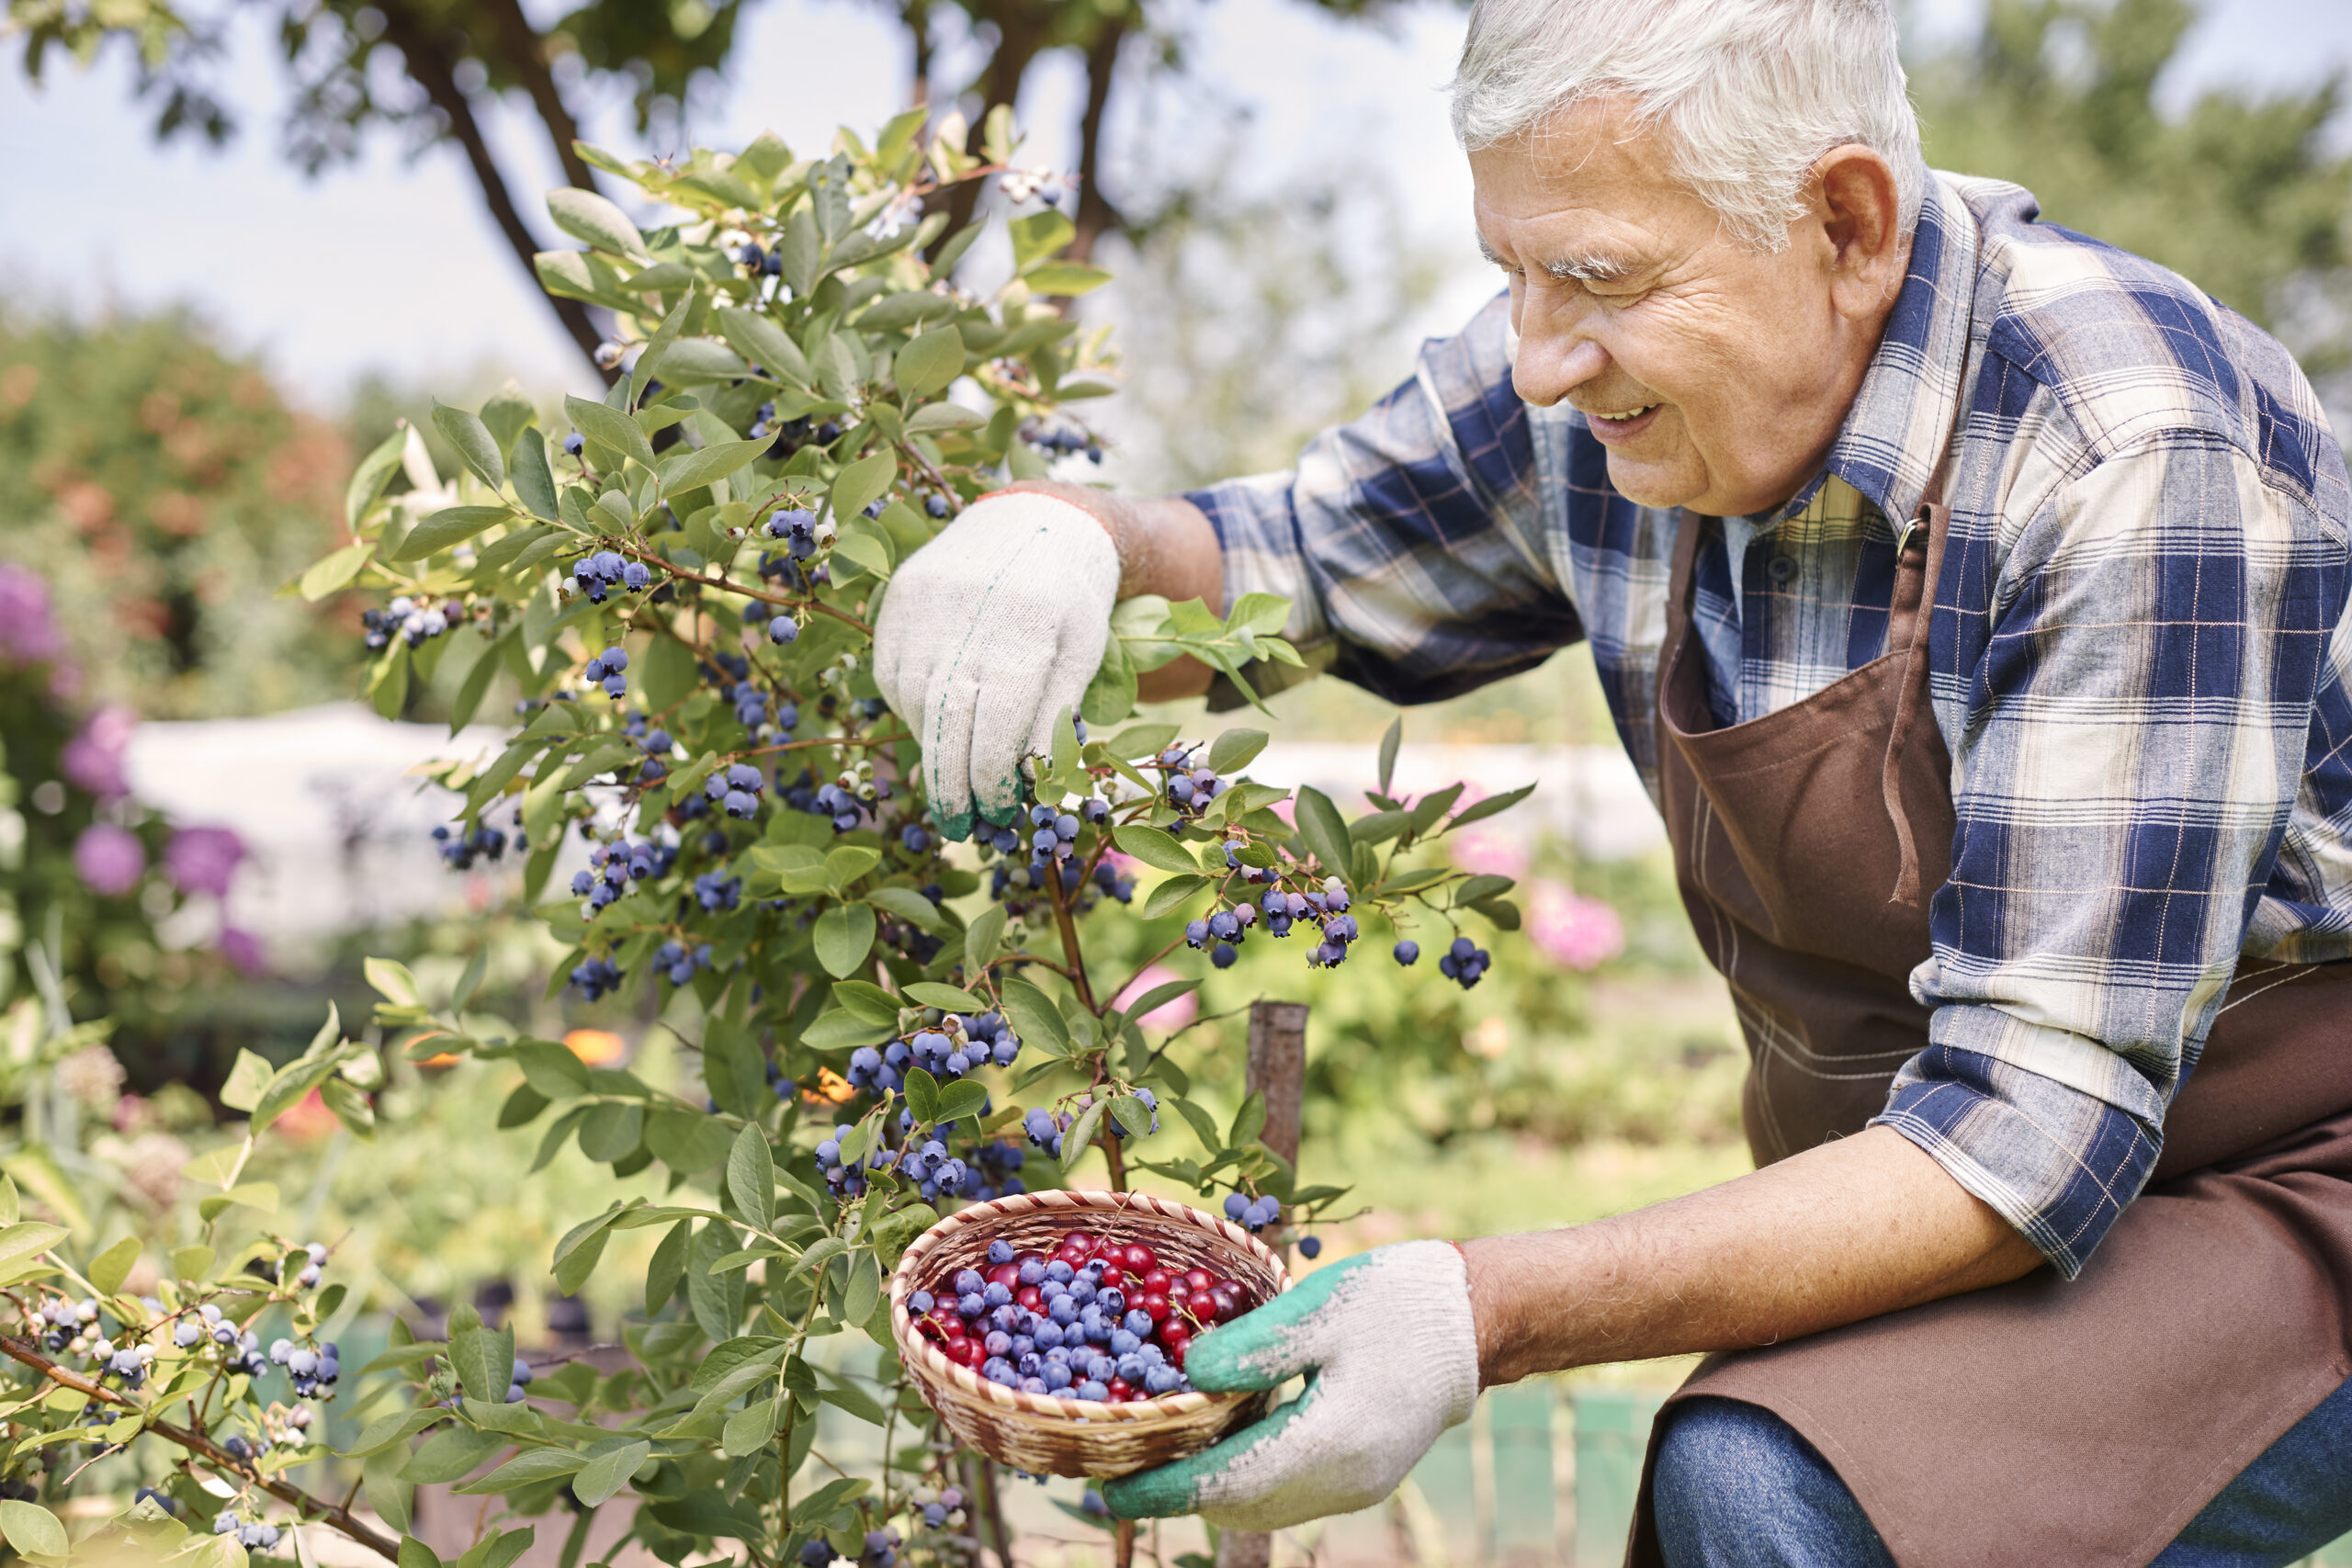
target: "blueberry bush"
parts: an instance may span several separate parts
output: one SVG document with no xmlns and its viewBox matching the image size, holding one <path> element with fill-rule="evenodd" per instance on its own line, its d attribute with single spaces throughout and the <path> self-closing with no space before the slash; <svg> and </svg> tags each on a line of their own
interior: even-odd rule
<svg viewBox="0 0 2352 1568">
<path fill-rule="evenodd" d="M 549 197 L 555 221 L 587 246 L 538 258 L 547 288 L 611 313 L 611 391 L 549 418 L 512 394 L 431 416 L 463 467 L 445 481 L 407 431 L 363 459 L 347 497 L 352 542 L 304 574 L 302 593 L 365 592 L 369 693 L 390 714 L 419 681 L 455 686 L 455 723 L 512 701 L 517 723 L 503 749 L 435 770 L 464 805 L 438 842 L 452 865 L 519 858 L 526 900 L 568 951 L 548 990 L 652 1015 L 681 1042 L 695 1079 L 665 1087 L 475 1012 L 481 959 L 433 1000 L 400 963 L 370 960 L 381 1052 L 503 1065 L 516 1079 L 498 1120 L 551 1157 L 571 1145 L 622 1179 L 660 1172 L 662 1192 L 581 1215 L 550 1257 L 557 1288 L 576 1292 L 612 1258 L 634 1258 L 625 1371 L 520 1369 L 513 1334 L 459 1307 L 440 1340 L 399 1329 L 356 1398 L 358 1497 L 403 1533 L 424 1482 L 500 1501 L 465 1568 L 500 1568 L 545 1529 L 576 1563 L 598 1510 L 627 1509 L 628 1535 L 666 1562 L 966 1562 L 1004 1539 L 993 1470 L 954 1448 L 905 1380 L 890 1342 L 885 1281 L 908 1242 L 953 1204 L 1076 1179 L 1092 1157 L 1119 1188 L 1141 1169 L 1277 1240 L 1308 1240 L 1342 1192 L 1308 1185 L 1261 1143 L 1262 1099 L 1223 1119 L 1193 1100 L 1182 1043 L 1138 1021 L 1202 982 L 1135 983 L 1155 963 L 1230 966 L 1242 945 L 1289 942 L 1309 966 L 1390 961 L 1471 987 L 1491 962 L 1465 919 L 1514 926 L 1508 878 L 1468 875 L 1419 852 L 1520 797 L 1377 795 L 1353 822 L 1322 794 L 1252 782 L 1263 732 L 1230 729 L 1207 746 L 1134 712 L 1137 673 L 1190 655 L 1250 694 L 1261 661 L 1295 665 L 1281 600 L 1123 604 L 1100 675 L 1027 773 L 1023 812 L 950 844 L 926 808 L 917 745 L 872 683 L 870 626 L 897 565 L 982 493 L 1100 452 L 1076 406 L 1110 389 L 1107 344 L 1057 306 L 1105 276 L 1067 258 L 1066 183 L 1019 164 L 1009 117 L 993 116 L 969 154 L 963 127 L 910 115 L 807 159 L 766 135 L 741 152 L 635 164 L 582 152 L 674 219 L 650 230 L 579 189 Z M 70 1307 L 154 1366 L 125 1398 L 204 1374 L 275 1391 L 243 1307 L 180 1346 L 209 1275 L 165 1280 L 151 1307 L 77 1285 Z M 294 1392 L 333 1388 L 311 1256 L 264 1252 Z M 356 1045 L 328 1029 L 309 1056 L 247 1088 L 256 1112 L 315 1087 L 356 1129 L 376 1130 Z M 877 1461 L 854 1467 L 816 1447 L 820 1407 L 878 1428 Z M 1010 276 L 985 295 L 959 284 L 956 263 L 999 225 Z M 326 1506 L 300 1495 L 233 1513 L 247 1545 Z M 1144 931 L 1145 962 L 1090 963 L 1085 931 L 1105 920 Z M 993 207 L 952 233 L 948 194 L 978 182 Z M 874 1342 L 870 1375 L 822 1347 L 842 1334 Z M 245 1500 L 284 1446 L 227 1471 Z M 412 1534 L 394 1548 L 404 1568 L 440 1561 Z M 1037 1370 L 1008 1357 L 993 1374 L 1046 1389 Z"/>
</svg>

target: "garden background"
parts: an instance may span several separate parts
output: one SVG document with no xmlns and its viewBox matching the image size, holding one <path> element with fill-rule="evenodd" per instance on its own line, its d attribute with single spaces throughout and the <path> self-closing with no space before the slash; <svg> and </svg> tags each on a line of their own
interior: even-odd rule
<svg viewBox="0 0 2352 1568">
<path fill-rule="evenodd" d="M 0 94 L 0 869 L 10 1025 L 0 1038 L 9 1176 L 40 1200 L 163 1228 L 194 1198 L 181 1171 L 236 1119 L 219 1098 L 241 1049 L 285 1061 L 302 1051 L 327 999 L 367 1018 L 363 954 L 396 954 L 438 996 L 492 931 L 483 1003 L 659 1079 L 669 1044 L 640 1011 L 541 995 L 559 947 L 512 914 L 513 865 L 444 866 L 429 833 L 447 804 L 410 770 L 491 738 L 445 728 L 463 671 L 415 686 L 394 722 L 358 705 L 361 594 L 310 603 L 279 591 L 343 537 L 342 491 L 355 462 L 406 416 L 450 474 L 425 389 L 472 407 L 509 380 L 542 409 L 602 388 L 578 334 L 517 265 L 514 236 L 553 243 L 537 192 L 569 179 L 563 129 L 633 155 L 744 143 L 764 127 L 813 150 L 838 122 L 871 127 L 926 85 L 942 112 L 1017 97 L 1028 163 L 1090 173 L 1072 205 L 1084 247 L 1116 277 L 1080 310 L 1114 331 L 1121 391 L 1101 412 L 1105 459 L 1062 471 L 1147 490 L 1283 465 L 1313 429 L 1362 409 L 1496 286 L 1470 243 L 1466 181 L 1439 94 L 1463 20 L 1450 5 L 970 0 L 947 7 L 733 0 L 582 6 L 265 4 L 187 7 L 176 33 L 146 6 L 15 0 Z M 1270 995 L 1314 1007 L 1302 1170 L 1352 1188 L 1364 1213 L 1330 1229 L 1325 1260 L 1401 1235 L 1465 1235 L 1571 1222 L 1680 1192 L 1741 1170 L 1736 1030 L 1682 924 L 1649 808 L 1619 756 L 1584 656 L 1573 650 L 1511 682 L 1407 716 L 1400 784 L 1541 785 L 1531 806 L 1454 840 L 1460 865 L 1520 878 L 1527 918 L 1475 993 L 1422 984 L 1373 963 L 1312 975 L 1261 943 L 1181 1003 L 1238 1043 L 1238 1007 Z M 2352 429 L 2351 13 L 2325 0 L 1994 0 L 1914 5 L 1907 31 L 1933 163 L 2029 184 L 2052 218 L 2169 263 L 2284 336 Z M 493 1126 L 513 1067 L 395 1064 L 378 1111 L 398 1135 L 356 1140 L 322 1105 L 300 1108 L 277 1153 L 302 1230 L 350 1236 L 351 1339 L 389 1313 L 428 1325 L 471 1303 L 534 1346 L 615 1339 L 630 1302 L 613 1269 L 565 1297 L 548 1274 L 556 1237 L 610 1196 L 611 1174 L 569 1151 L 526 1185 L 537 1137 Z M 1511 1434 L 1486 1423 L 1391 1513 L 1306 1542 L 1339 1558 L 1541 1556 L 1570 1529 L 1577 1486 L 1564 1439 L 1541 1524 L 1510 1503 Z M 1317 682 L 1278 694 L 1260 780 L 1316 785 L 1357 810 L 1389 714 L 1362 694 Z M 1093 1551 L 1083 1522 L 1038 1514 L 1032 1558 Z M 28 824 L 90 812 L 69 857 L 26 854 Z M 1590 1373 L 1585 1382 L 1647 1388 L 1674 1376 L 1656 1366 Z M 61 1018 L 113 1020 L 110 1038 L 59 1033 Z"/>
</svg>

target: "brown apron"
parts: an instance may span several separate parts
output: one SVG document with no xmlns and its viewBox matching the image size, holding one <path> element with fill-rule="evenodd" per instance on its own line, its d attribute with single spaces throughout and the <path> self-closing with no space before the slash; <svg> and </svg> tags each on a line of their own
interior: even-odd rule
<svg viewBox="0 0 2352 1568">
<path fill-rule="evenodd" d="M 1714 1394 L 1770 1408 L 1811 1441 L 1849 1486 L 1902 1568 L 2056 1563 L 2137 1568 L 2152 1560 L 2224 1485 L 2352 1371 L 2352 964 L 2285 966 L 2243 964 L 2199 1064 L 2169 1111 L 2155 1176 L 2071 1284 L 2050 1272 L 1769 1348 L 1710 1357 L 1673 1397 Z M 1955 826 L 1948 755 L 1927 697 L 1927 635 L 1948 516 L 1931 503 L 1904 536 L 1885 655 L 1795 705 L 1729 728 L 1712 728 L 1705 661 L 1686 611 L 1702 520 L 1685 514 L 1677 544 L 1657 716 L 1661 798 L 1684 901 L 1710 960 L 1726 977 L 1751 1054 L 1742 1120 L 1759 1165 L 1860 1129 L 1884 1106 L 1893 1074 L 1926 1044 L 1928 1011 L 1910 997 L 1908 974 L 1930 953 L 1927 902 L 1948 875 Z M 1628 1563 L 1658 1564 L 1645 1471 Z"/>
</svg>

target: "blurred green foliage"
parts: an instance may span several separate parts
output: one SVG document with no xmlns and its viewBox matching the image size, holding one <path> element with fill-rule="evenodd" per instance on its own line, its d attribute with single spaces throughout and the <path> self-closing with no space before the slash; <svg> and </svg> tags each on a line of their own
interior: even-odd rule
<svg viewBox="0 0 2352 1568">
<path fill-rule="evenodd" d="M 2329 144 L 2328 128 L 2345 104 L 2341 78 L 2260 97 L 2238 87 L 2206 90 L 2180 115 L 2165 114 L 2160 88 L 2199 11 L 2189 0 L 1991 0 L 1974 46 L 1918 62 L 1913 76 L 1929 164 L 1939 168 L 2018 181 L 2039 196 L 2043 217 L 2173 267 L 2220 299 L 2283 335 L 2315 377 L 2352 360 L 2352 318 L 2324 302 L 2352 303 L 2351 158 Z"/>
<path fill-rule="evenodd" d="M 128 703 L 146 716 L 175 718 L 251 714 L 347 696 L 360 649 L 355 612 L 275 594 L 340 536 L 339 505 L 351 452 L 335 424 L 289 408 L 254 363 L 223 355 L 192 316 L 177 311 L 139 319 L 25 319 L 0 313 L 0 561 L 17 561 L 47 580 L 73 662 L 93 699 Z"/>
</svg>

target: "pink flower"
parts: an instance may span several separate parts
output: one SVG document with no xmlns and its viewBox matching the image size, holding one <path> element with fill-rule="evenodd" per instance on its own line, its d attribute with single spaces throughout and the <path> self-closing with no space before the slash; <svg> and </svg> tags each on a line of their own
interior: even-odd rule
<svg viewBox="0 0 2352 1568">
<path fill-rule="evenodd" d="M 1475 874 L 1504 875 L 1518 879 L 1525 876 L 1530 862 L 1528 851 L 1521 840 L 1501 829 L 1473 826 L 1452 837 L 1452 856 L 1457 865 Z"/>
<path fill-rule="evenodd" d="M 137 721 L 135 712 L 127 706 L 113 704 L 94 713 L 81 732 L 63 748 L 61 762 L 69 781 L 104 801 L 126 796 L 130 790 L 124 773 L 124 757 Z"/>
<path fill-rule="evenodd" d="M 165 874 L 184 892 L 225 897 L 237 869 L 247 852 L 241 838 L 232 829 L 220 827 L 194 827 L 176 831 L 164 852 Z"/>
<path fill-rule="evenodd" d="M 219 948 L 224 958 L 241 973 L 250 976 L 262 975 L 267 970 L 267 956 L 262 942 L 250 931 L 232 926 L 223 928 L 219 938 Z"/>
<path fill-rule="evenodd" d="M 104 897 L 119 897 L 137 886 L 146 868 L 145 851 L 135 835 L 117 824 L 99 822 L 86 829 L 76 842 L 73 855 L 77 871 L 89 888 Z"/>
<path fill-rule="evenodd" d="M 1539 879 L 1528 888 L 1527 929 L 1537 946 L 1558 962 L 1577 970 L 1589 970 L 1623 953 L 1625 931 L 1617 912 L 1604 902 L 1579 895 L 1562 884 Z"/>
<path fill-rule="evenodd" d="M 1157 1008 L 1136 1020 L 1139 1024 L 1153 1029 L 1170 1032 L 1189 1025 L 1198 1014 L 1197 993 L 1187 993 Z M 1120 995 L 1114 1005 L 1122 1009 L 1160 985 L 1184 977 L 1164 965 L 1155 964 L 1146 968 Z"/>
<path fill-rule="evenodd" d="M 62 642 L 56 626 L 45 582 L 33 573 L 13 566 L 0 565 L 0 656 L 17 662 L 40 662 L 55 659 L 62 650 Z"/>
</svg>

